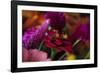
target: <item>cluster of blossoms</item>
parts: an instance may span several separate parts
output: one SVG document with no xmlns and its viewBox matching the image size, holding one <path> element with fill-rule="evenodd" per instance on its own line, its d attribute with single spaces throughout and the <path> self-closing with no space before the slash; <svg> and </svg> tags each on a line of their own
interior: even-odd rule
<svg viewBox="0 0 100 73">
<path fill-rule="evenodd" d="M 70 29 L 66 26 L 70 25 L 67 23 L 69 22 L 66 17 L 68 17 L 65 13 L 59 12 L 44 12 L 42 15 L 44 19 L 45 19 L 43 23 L 42 22 L 39 28 L 38 26 L 38 28 L 34 26 L 34 24 L 33 22 L 33 26 L 30 27 L 26 29 L 25 30 L 23 33 L 22 40 L 23 48 L 22 53 L 23 51 L 22 56 L 23 63 L 24 62 L 29 62 L 42 61 L 46 61 L 63 60 L 67 60 L 82 59 L 86 59 L 90 57 L 87 55 L 89 52 L 89 50 L 90 46 L 89 48 L 90 34 L 90 28 L 89 30 L 90 25 L 88 24 L 84 24 L 78 23 L 81 25 L 78 25 L 74 32 L 71 33 L 73 34 L 68 34 L 71 32 L 67 29 Z M 71 22 L 71 19 L 70 20 Z"/>
</svg>

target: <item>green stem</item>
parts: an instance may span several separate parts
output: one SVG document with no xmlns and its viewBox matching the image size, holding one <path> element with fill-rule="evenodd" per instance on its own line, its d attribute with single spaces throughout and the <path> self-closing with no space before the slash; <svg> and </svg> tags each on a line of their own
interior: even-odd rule
<svg viewBox="0 0 100 73">
<path fill-rule="evenodd" d="M 84 59 L 88 59 L 90 56 L 90 52 L 88 52 L 84 58 Z"/>
<path fill-rule="evenodd" d="M 66 52 L 58 59 L 61 60 L 65 57 L 65 56 L 69 54 L 70 53 Z"/>
<path fill-rule="evenodd" d="M 54 56 L 54 52 L 52 47 L 51 49 L 51 53 L 50 57 L 53 58 Z"/>
<path fill-rule="evenodd" d="M 73 47 L 78 44 L 81 40 L 81 38 L 80 38 L 77 40 L 76 41 L 73 45 Z M 64 53 L 59 59 L 59 60 L 63 59 L 66 54 L 68 55 L 68 51 L 67 53 Z"/>
<path fill-rule="evenodd" d="M 42 41 L 40 44 L 38 49 L 41 50 L 42 46 L 44 42 Z"/>
<path fill-rule="evenodd" d="M 81 40 L 81 38 L 78 39 L 78 41 L 77 39 L 73 45 L 73 47 L 78 44 Z"/>
</svg>

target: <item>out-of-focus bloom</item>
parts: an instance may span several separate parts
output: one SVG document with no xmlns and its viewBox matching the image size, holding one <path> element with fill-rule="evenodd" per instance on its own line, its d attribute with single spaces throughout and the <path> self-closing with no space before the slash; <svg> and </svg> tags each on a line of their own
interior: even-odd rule
<svg viewBox="0 0 100 73">
<path fill-rule="evenodd" d="M 77 57 L 73 54 L 69 54 L 67 57 L 67 60 L 75 60 L 76 58 Z"/>
<path fill-rule="evenodd" d="M 23 48 L 23 49 L 22 53 L 23 52 L 22 56 L 23 62 L 32 62 L 45 61 L 50 61 L 49 57 L 48 59 L 47 57 L 48 57 L 46 52 L 40 51 L 37 49 L 30 49 L 30 50 Z"/>
<path fill-rule="evenodd" d="M 80 13 L 81 20 L 81 24 L 90 24 L 90 14 L 86 13 L 84 14 L 83 12 L 81 15 Z"/>
<path fill-rule="evenodd" d="M 45 16 L 48 20 L 49 17 L 50 21 L 50 24 L 53 29 L 57 29 L 57 30 L 61 31 L 62 29 L 65 25 L 65 18 L 64 13 L 60 12 L 47 12 L 45 15 Z"/>
<path fill-rule="evenodd" d="M 29 28 L 33 26 L 37 27 L 43 23 L 45 19 L 44 18 L 42 13 L 41 12 L 33 11 L 28 11 L 24 10 L 22 11 L 23 19 L 23 26 L 24 24 L 23 28 L 25 31 L 28 27 Z M 25 19 L 25 20 L 24 21 L 24 19 Z"/>
<path fill-rule="evenodd" d="M 73 40 L 81 39 L 81 41 L 91 40 L 90 39 L 90 29 L 89 24 L 81 24 L 72 35 L 71 38 Z"/>
<path fill-rule="evenodd" d="M 44 36 L 46 31 L 47 31 L 49 24 L 49 19 L 47 19 L 41 26 L 41 27 L 37 29 L 33 27 L 32 27 L 31 31 L 30 29 L 24 33 L 23 38 L 22 36 L 23 42 L 23 47 L 26 48 L 37 48 L 37 47 L 42 39 L 43 39 L 43 35 Z"/>
<path fill-rule="evenodd" d="M 78 13 L 65 13 L 65 17 L 67 22 L 66 21 L 66 25 L 69 35 L 71 35 L 77 28 L 78 26 L 79 28 L 81 21 L 80 14 Z"/>
<path fill-rule="evenodd" d="M 40 51 L 36 49 L 32 49 L 34 50 L 30 49 L 29 51 L 30 61 L 34 62 L 32 61 L 36 62 L 34 61 L 49 61 L 51 60 L 46 57 L 48 57 L 46 52 Z"/>
<path fill-rule="evenodd" d="M 90 47 L 90 31 L 89 24 L 81 24 L 71 36 L 71 40 L 75 45 L 73 46 L 76 48 L 74 53 L 77 55 L 77 58 L 82 59 L 83 59 L 87 52 L 89 51 Z M 77 41 L 79 42 L 76 44 L 74 43 L 78 42 Z M 75 41 L 76 41 L 76 42 L 75 42 Z"/>
<path fill-rule="evenodd" d="M 48 48 L 52 48 L 56 49 L 57 52 L 64 51 L 66 51 L 70 53 L 72 52 L 72 46 L 71 42 L 66 39 L 62 39 L 61 37 L 57 38 L 59 37 L 55 37 L 57 36 L 55 35 L 59 33 L 56 33 L 55 32 L 51 30 L 51 31 L 48 32 L 48 36 L 45 37 L 44 42 L 46 47 Z M 60 35 L 61 34 L 59 34 L 59 35 Z"/>
<path fill-rule="evenodd" d="M 67 34 L 63 34 L 63 39 L 67 39 L 68 37 L 68 35 Z"/>
<path fill-rule="evenodd" d="M 24 62 L 28 62 L 29 60 L 29 53 L 28 49 L 24 48 L 22 50 L 22 61 Z"/>
</svg>

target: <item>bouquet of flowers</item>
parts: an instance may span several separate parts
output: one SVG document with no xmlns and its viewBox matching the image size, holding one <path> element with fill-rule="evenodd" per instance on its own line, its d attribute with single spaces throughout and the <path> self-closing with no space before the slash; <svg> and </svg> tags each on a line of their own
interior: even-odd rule
<svg viewBox="0 0 100 73">
<path fill-rule="evenodd" d="M 54 12 L 43 12 L 27 11 L 23 11 L 23 26 L 22 43 L 22 61 L 25 62 L 30 62 L 47 61 L 65 60 L 70 60 L 87 59 L 91 58 L 90 57 L 90 27 L 89 16 L 88 14 L 76 13 L 72 13 Z"/>
</svg>

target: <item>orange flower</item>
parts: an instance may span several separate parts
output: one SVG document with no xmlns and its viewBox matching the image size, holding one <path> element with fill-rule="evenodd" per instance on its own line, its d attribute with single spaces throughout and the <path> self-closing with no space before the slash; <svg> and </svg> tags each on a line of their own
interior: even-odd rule
<svg viewBox="0 0 100 73">
<path fill-rule="evenodd" d="M 26 19 L 23 23 L 24 26 L 22 27 L 25 29 L 30 27 L 34 25 L 37 29 L 39 25 L 40 26 L 44 21 L 45 20 L 43 16 L 43 13 L 37 12 L 28 11 L 24 11 L 22 12 L 23 18 L 23 19 L 26 18 Z"/>
</svg>

